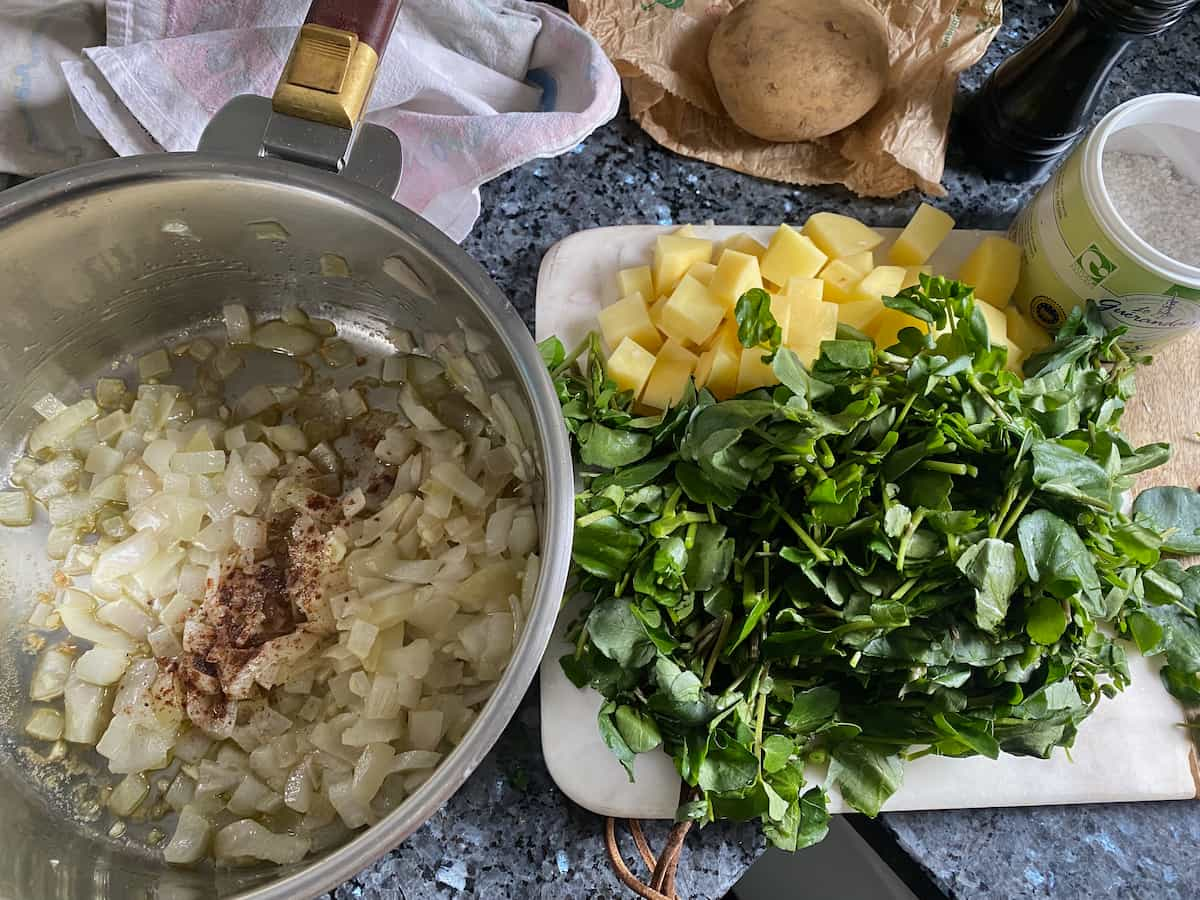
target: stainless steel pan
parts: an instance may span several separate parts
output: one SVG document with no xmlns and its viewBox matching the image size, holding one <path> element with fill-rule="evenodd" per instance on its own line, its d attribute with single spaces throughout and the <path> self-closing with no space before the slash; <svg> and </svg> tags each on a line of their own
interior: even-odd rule
<svg viewBox="0 0 1200 900">
<path fill-rule="evenodd" d="M 143 843 L 108 838 L 106 818 L 81 822 L 69 793 L 89 776 L 61 779 L 54 769 L 32 765 L 20 730 L 30 667 L 23 625 L 35 592 L 44 588 L 53 571 L 42 550 L 44 528 L 0 530 L 0 898 L 195 898 L 212 896 L 309 897 L 349 877 L 407 837 L 460 786 L 498 738 L 532 679 L 552 628 L 566 575 L 571 531 L 571 478 L 567 444 L 551 384 L 524 324 L 484 272 L 444 235 L 388 198 L 399 172 L 399 148 L 392 134 L 357 122 L 398 3 L 317 2 L 309 15 L 274 101 L 239 97 L 216 118 L 199 152 L 119 159 L 46 176 L 0 196 L 0 481 L 22 451 L 22 437 L 35 422 L 30 404 L 48 391 L 69 400 L 149 349 L 219 327 L 221 305 L 234 300 L 265 316 L 292 302 L 337 322 L 342 335 L 379 353 L 388 324 L 443 331 L 466 325 L 492 337 L 503 379 L 522 399 L 544 486 L 540 515 L 543 567 L 533 612 L 506 674 L 478 721 L 433 777 L 396 812 L 346 843 L 294 867 L 229 870 L 171 868 Z M 350 278 L 323 276 L 321 258 L 329 253 L 346 260 Z"/>
</svg>

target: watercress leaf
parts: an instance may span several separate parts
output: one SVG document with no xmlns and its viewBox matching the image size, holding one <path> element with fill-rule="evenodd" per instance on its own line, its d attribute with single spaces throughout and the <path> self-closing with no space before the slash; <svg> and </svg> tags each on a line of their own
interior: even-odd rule
<svg viewBox="0 0 1200 900">
<path fill-rule="evenodd" d="M 639 668 L 655 657 L 655 649 L 647 636 L 642 624 L 634 614 L 628 599 L 612 597 L 601 601 L 593 607 L 587 618 L 588 636 L 593 646 L 605 656 L 625 668 Z"/>
<path fill-rule="evenodd" d="M 635 752 L 631 750 L 614 720 L 613 714 L 617 707 L 613 702 L 606 702 L 600 708 L 598 715 L 598 727 L 601 737 L 608 748 L 618 760 L 625 769 L 630 782 L 634 782 L 634 767 Z"/>
<path fill-rule="evenodd" d="M 855 809 L 873 818 L 877 816 L 883 805 L 900 787 L 903 781 L 903 768 L 898 755 L 890 755 L 860 741 L 851 741 L 832 748 L 829 770 L 829 781 L 839 788 L 844 799 Z"/>
<path fill-rule="evenodd" d="M 1138 521 L 1163 535 L 1163 549 L 1171 552 L 1190 555 L 1200 553 L 1200 492 L 1182 487 L 1154 487 L 1142 492 L 1134 501 L 1133 512 Z"/>
<path fill-rule="evenodd" d="M 553 371 L 562 365 L 566 357 L 566 351 L 560 340 L 554 335 L 538 343 L 538 351 L 546 367 Z"/>
<path fill-rule="evenodd" d="M 618 487 L 624 490 L 630 490 L 649 485 L 663 475 L 672 466 L 673 458 L 668 455 L 623 468 L 619 471 L 605 474 L 594 479 L 591 483 L 591 489 L 598 492 L 610 487 Z"/>
<path fill-rule="evenodd" d="M 1152 443 L 1138 448 L 1130 454 L 1122 454 L 1121 467 L 1121 475 L 1128 475 L 1135 474 L 1164 465 L 1169 461 L 1171 456 L 1171 448 L 1169 444 L 1163 443 Z"/>
<path fill-rule="evenodd" d="M 1032 446 L 1034 465 L 1033 480 L 1044 491 L 1088 505 L 1108 509 L 1114 507 L 1115 489 L 1112 477 L 1102 466 L 1086 456 L 1056 441 L 1039 441 Z"/>
<path fill-rule="evenodd" d="M 657 725 L 652 717 L 639 711 L 631 706 L 623 704 L 616 707 L 614 715 L 615 724 L 626 745 L 634 754 L 647 752 L 656 748 L 662 743 L 662 737 Z"/>
<path fill-rule="evenodd" d="M 1005 541 L 994 538 L 985 538 L 967 549 L 959 558 L 956 565 L 975 589 L 975 620 L 978 627 L 986 631 L 993 631 L 1006 618 L 1010 599 L 1017 586 L 1017 569 L 1015 548 Z"/>
<path fill-rule="evenodd" d="M 693 671 L 682 669 L 667 657 L 659 656 L 655 662 L 655 679 L 658 689 L 650 699 L 649 706 L 660 722 L 665 719 L 686 726 L 697 726 L 708 722 L 716 712 L 716 700 L 703 689 L 700 679 Z"/>
<path fill-rule="evenodd" d="M 707 523 L 698 523 L 687 556 L 687 564 L 684 576 L 688 589 L 693 591 L 706 592 L 725 581 L 732 566 L 735 548 L 735 544 L 732 538 L 726 538 L 726 526 Z"/>
<path fill-rule="evenodd" d="M 609 469 L 614 469 L 635 463 L 642 459 L 652 450 L 653 438 L 649 433 L 608 427 L 599 423 L 591 423 L 587 437 L 579 440 L 580 458 L 585 465 Z"/>
<path fill-rule="evenodd" d="M 690 462 L 678 462 L 675 468 L 675 478 L 689 500 L 698 504 L 710 504 L 723 508 L 729 508 L 735 505 L 740 497 L 737 490 L 715 482 L 700 466 Z"/>
<path fill-rule="evenodd" d="M 697 783 L 703 790 L 719 792 L 735 791 L 753 784 L 758 776 L 758 758 L 748 747 L 729 736 L 722 747 L 715 739 L 710 746 L 709 751 L 698 770 Z"/>
<path fill-rule="evenodd" d="M 875 356 L 873 346 L 869 341 L 839 339 L 832 341 L 826 341 L 821 344 L 819 357 L 813 366 L 813 376 L 834 384 L 845 380 L 847 376 L 868 372 L 874 365 Z"/>
<path fill-rule="evenodd" d="M 752 288 L 741 295 L 735 303 L 735 316 L 738 326 L 738 338 L 743 347 L 750 348 L 765 344 L 772 351 L 779 347 L 781 340 L 781 330 L 771 311 L 771 297 L 766 291 L 759 288 Z"/>
<path fill-rule="evenodd" d="M 1132 610 L 1126 620 L 1129 626 L 1131 634 L 1138 649 L 1145 655 L 1152 655 L 1161 651 L 1164 635 L 1164 629 L 1151 615 L 1141 610 Z"/>
<path fill-rule="evenodd" d="M 1054 644 L 1065 632 L 1068 620 L 1061 602 L 1049 594 L 1042 594 L 1026 607 L 1026 631 L 1032 640 L 1040 644 L 1049 645 Z"/>
<path fill-rule="evenodd" d="M 786 726 L 798 735 L 811 732 L 833 719 L 837 712 L 840 704 L 840 696 L 838 691 L 829 686 L 817 686 L 795 694 L 793 704 L 786 717 Z"/>
<path fill-rule="evenodd" d="M 828 798 L 824 790 L 819 787 L 812 787 L 797 800 L 800 814 L 795 834 L 795 849 L 802 849 L 820 842 L 827 835 L 830 816 L 827 806 Z"/>
<path fill-rule="evenodd" d="M 768 801 L 767 811 L 763 819 L 764 823 L 782 821 L 792 806 L 777 793 L 768 781 L 762 781 L 762 787 Z"/>
<path fill-rule="evenodd" d="M 768 773 L 776 773 L 785 767 L 796 750 L 794 741 L 781 734 L 771 734 L 763 742 L 762 752 L 763 756 L 763 770 Z"/>
<path fill-rule="evenodd" d="M 808 399 L 812 382 L 811 378 L 796 355 L 790 348 L 780 347 L 776 353 L 772 362 L 772 369 L 779 380 L 786 387 L 797 397 Z"/>
<path fill-rule="evenodd" d="M 624 577 L 643 540 L 641 533 L 613 516 L 609 516 L 576 529 L 572 550 L 572 557 L 575 564 L 590 574 L 612 581 L 618 581 Z"/>
<path fill-rule="evenodd" d="M 1040 588 L 1058 598 L 1067 598 L 1082 590 L 1086 608 L 1091 615 L 1103 616 L 1098 578 L 1092 556 L 1073 526 L 1048 510 L 1040 509 L 1023 515 L 1018 525 L 1018 534 L 1021 551 L 1030 577 Z"/>
</svg>

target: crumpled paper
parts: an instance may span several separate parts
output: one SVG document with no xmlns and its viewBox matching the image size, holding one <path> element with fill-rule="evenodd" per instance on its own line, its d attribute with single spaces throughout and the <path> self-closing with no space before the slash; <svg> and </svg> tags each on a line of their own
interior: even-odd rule
<svg viewBox="0 0 1200 900">
<path fill-rule="evenodd" d="M 883 15 L 888 33 L 890 71 L 888 88 L 878 104 L 861 120 L 829 137 L 807 142 L 777 143 L 761 140 L 738 128 L 724 112 L 707 66 L 707 47 L 718 21 L 742 0 L 568 0 L 571 15 L 593 35 L 616 66 L 629 100 L 630 114 L 653 139 L 673 151 L 756 176 L 802 185 L 840 183 L 861 196 L 893 196 L 914 187 L 940 197 L 949 122 L 958 74 L 981 58 L 1002 21 L 1001 0 L 929 0 L 923 4 L 896 0 L 870 0 Z"/>
</svg>

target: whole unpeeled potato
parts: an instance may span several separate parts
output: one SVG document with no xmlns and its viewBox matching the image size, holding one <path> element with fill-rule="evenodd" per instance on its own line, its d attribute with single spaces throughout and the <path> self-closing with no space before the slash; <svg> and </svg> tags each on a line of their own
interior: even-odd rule
<svg viewBox="0 0 1200 900">
<path fill-rule="evenodd" d="M 745 0 L 719 22 L 709 46 L 708 62 L 717 91 L 728 114 L 739 127 L 762 139 L 781 142 L 801 141 L 825 136 L 854 123 L 873 107 L 885 90 L 888 68 L 886 29 L 879 13 L 864 0 Z"/>
</svg>

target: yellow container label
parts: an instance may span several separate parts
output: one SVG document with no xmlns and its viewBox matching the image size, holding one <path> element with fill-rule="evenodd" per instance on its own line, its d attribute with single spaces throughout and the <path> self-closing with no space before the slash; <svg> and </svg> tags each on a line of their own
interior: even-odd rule
<svg viewBox="0 0 1200 900">
<path fill-rule="evenodd" d="M 1093 214 L 1084 193 L 1081 174 L 1083 145 L 1079 146 L 1016 219 L 1010 230 L 1010 238 L 1022 248 L 1022 267 L 1013 302 L 1044 327 L 1056 331 L 1072 309 L 1089 299 L 1096 300 L 1108 327 L 1124 326 L 1128 331 L 1120 343 L 1131 350 L 1151 350 L 1200 326 L 1200 290 L 1173 282 L 1145 268 L 1127 255 L 1111 240 Z"/>
</svg>

